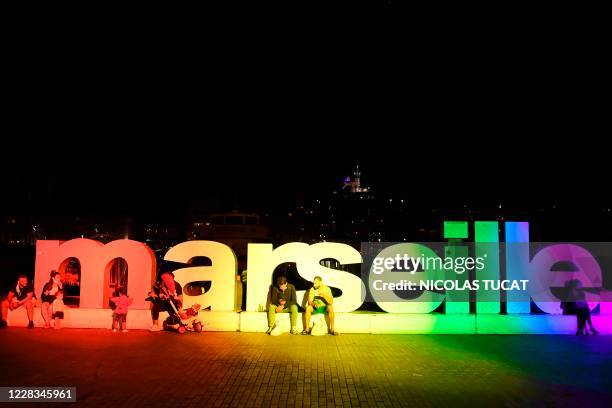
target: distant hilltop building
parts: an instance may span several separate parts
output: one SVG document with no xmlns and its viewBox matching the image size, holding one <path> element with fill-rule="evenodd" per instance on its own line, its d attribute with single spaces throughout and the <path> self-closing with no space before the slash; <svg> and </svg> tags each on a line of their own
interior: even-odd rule
<svg viewBox="0 0 612 408">
<path fill-rule="evenodd" d="M 364 193 L 369 192 L 369 187 L 365 186 L 361 186 L 361 180 L 360 178 L 361 174 L 358 163 L 353 173 L 353 178 L 347 176 L 344 180 L 344 184 L 342 188 L 343 190 L 347 190 L 353 193 Z"/>
</svg>

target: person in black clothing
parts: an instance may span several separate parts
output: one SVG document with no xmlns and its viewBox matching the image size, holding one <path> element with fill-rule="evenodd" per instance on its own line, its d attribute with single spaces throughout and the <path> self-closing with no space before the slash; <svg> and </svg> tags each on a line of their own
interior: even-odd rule
<svg viewBox="0 0 612 408">
<path fill-rule="evenodd" d="M 561 308 L 563 309 L 563 314 L 568 315 L 575 314 L 577 317 L 577 329 L 576 336 L 589 335 L 588 326 L 592 335 L 600 333 L 594 328 L 591 320 L 590 309 L 584 293 L 585 289 L 584 290 L 581 280 L 573 279 L 565 282 L 566 298 L 561 304 Z"/>
<path fill-rule="evenodd" d="M 276 313 L 280 313 L 287 312 L 291 313 L 290 319 L 291 321 L 291 334 L 298 334 L 297 328 L 298 312 L 296 291 L 294 285 L 288 283 L 286 276 L 280 276 L 277 280 L 277 284 L 271 288 L 271 300 L 268 312 L 268 326 L 267 334 L 271 334 L 276 326 L 276 321 L 275 317 Z"/>
<path fill-rule="evenodd" d="M 160 331 L 161 329 L 159 325 L 159 315 L 161 311 L 170 311 L 171 307 L 168 302 L 173 301 L 178 310 L 182 307 L 183 299 L 182 286 L 174 280 L 174 274 L 171 272 L 164 272 L 161 276 L 159 281 L 156 282 L 149 294 L 148 300 L 152 302 L 153 306 L 151 310 L 153 323 L 150 331 Z"/>
<path fill-rule="evenodd" d="M 0 324 L 0 328 L 8 327 L 6 322 L 8 314 L 8 310 L 14 310 L 22 306 L 25 306 L 29 321 L 28 328 L 33 328 L 34 326 L 33 320 L 34 312 L 34 289 L 32 283 L 30 282 L 25 274 L 20 274 L 15 286 L 10 289 L 7 298 L 3 300 L 0 305 L 1 317 Z"/>
<path fill-rule="evenodd" d="M 44 286 L 41 295 L 41 314 L 45 323 L 44 328 L 50 328 L 50 323 L 53 318 L 53 305 L 59 291 L 63 290 L 63 284 L 60 273 L 54 270 L 50 272 L 50 279 Z"/>
</svg>

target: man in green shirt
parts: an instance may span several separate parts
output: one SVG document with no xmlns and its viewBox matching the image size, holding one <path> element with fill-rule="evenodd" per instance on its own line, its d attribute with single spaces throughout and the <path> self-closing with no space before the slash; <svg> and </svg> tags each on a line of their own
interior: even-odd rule
<svg viewBox="0 0 612 408">
<path fill-rule="evenodd" d="M 288 283 L 286 276 L 280 276 L 277 280 L 277 284 L 272 288 L 270 305 L 268 311 L 268 323 L 269 327 L 266 333 L 270 335 L 277 325 L 275 319 L 276 313 L 280 313 L 287 312 L 291 313 L 290 319 L 291 321 L 291 334 L 298 334 L 297 327 L 298 311 L 296 291 L 294 285 Z"/>
<path fill-rule="evenodd" d="M 328 330 L 329 334 L 336 335 L 340 334 L 334 329 L 334 322 L 333 297 L 330 288 L 322 283 L 322 279 L 320 276 L 316 276 L 313 281 L 313 286 L 308 293 L 308 302 L 305 313 L 305 326 L 302 334 L 310 334 L 310 319 L 313 313 L 328 313 L 329 325 Z"/>
</svg>

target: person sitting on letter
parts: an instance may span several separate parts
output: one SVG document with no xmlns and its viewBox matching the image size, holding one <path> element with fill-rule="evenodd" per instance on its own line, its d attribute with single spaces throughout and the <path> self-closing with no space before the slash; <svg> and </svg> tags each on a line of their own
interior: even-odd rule
<svg viewBox="0 0 612 408">
<path fill-rule="evenodd" d="M 330 288 L 322 283 L 322 277 L 316 276 L 313 281 L 313 287 L 308 292 L 308 302 L 305 313 L 305 324 L 302 334 L 310 334 L 310 319 L 313 312 L 324 310 L 328 314 L 329 322 L 328 333 L 334 335 L 340 335 L 334 328 L 334 320 L 333 297 Z"/>
<path fill-rule="evenodd" d="M 297 327 L 298 312 L 296 291 L 294 285 L 288 283 L 286 276 L 280 276 L 277 280 L 277 284 L 272 288 L 271 297 L 271 302 L 268 311 L 268 326 L 267 334 L 272 334 L 272 332 L 277 326 L 275 314 L 280 313 L 287 312 L 291 313 L 290 319 L 291 321 L 291 334 L 298 334 Z"/>
</svg>

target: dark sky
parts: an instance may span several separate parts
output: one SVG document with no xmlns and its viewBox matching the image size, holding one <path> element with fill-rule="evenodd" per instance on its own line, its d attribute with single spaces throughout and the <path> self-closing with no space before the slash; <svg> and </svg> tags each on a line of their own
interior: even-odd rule
<svg viewBox="0 0 612 408">
<path fill-rule="evenodd" d="M 179 211 L 194 203 L 217 203 L 227 207 L 237 206 L 244 209 L 286 208 L 300 198 L 314 198 L 326 195 L 341 184 L 343 177 L 350 174 L 356 163 L 360 164 L 363 182 L 379 193 L 405 196 L 415 206 L 452 207 L 464 203 L 476 206 L 493 205 L 498 201 L 524 207 L 555 203 L 586 207 L 607 204 L 605 184 L 597 170 L 577 165 L 587 161 L 576 159 L 578 151 L 556 153 L 551 151 L 539 152 L 519 148 L 504 152 L 492 148 L 496 144 L 488 143 L 490 150 L 446 149 L 443 153 L 432 150 L 396 146 L 391 143 L 378 150 L 372 148 L 369 155 L 357 155 L 348 149 L 327 150 L 314 148 L 302 151 L 300 157 L 294 153 L 276 153 L 266 156 L 255 152 L 250 156 L 213 157 L 208 153 L 158 160 L 140 160 L 123 165 L 118 162 L 99 167 L 77 164 L 60 172 L 54 168 L 15 174 L 3 173 L 0 179 L 5 193 L 1 208 L 13 212 L 86 212 L 151 214 Z"/>
<path fill-rule="evenodd" d="M 443 97 L 431 92 L 415 106 L 403 105 L 392 87 L 383 81 L 369 81 L 369 87 L 378 91 L 366 93 L 357 83 L 316 94 L 316 99 L 301 98 L 300 90 L 270 106 L 257 99 L 258 92 L 249 93 L 249 99 L 240 99 L 241 108 L 219 103 L 212 109 L 187 101 L 151 103 L 131 110 L 128 100 L 120 99 L 103 108 L 83 104 L 68 113 L 24 117 L 11 138 L 12 146 L 6 144 L 0 152 L 1 210 L 24 213 L 57 213 L 112 212 L 138 214 L 174 213 L 194 202 L 220 202 L 225 206 L 255 209 L 293 206 L 296 198 L 328 195 L 359 162 L 364 182 L 380 193 L 405 196 L 413 206 L 449 208 L 459 205 L 491 206 L 501 200 L 523 207 L 560 203 L 589 209 L 609 204 L 609 147 L 597 137 L 601 132 L 601 111 L 578 100 L 567 103 L 566 98 L 544 110 L 537 98 L 519 103 L 505 94 L 506 104 L 488 103 L 484 98 L 479 105 L 468 105 L 458 92 Z M 504 84 L 504 93 L 512 89 L 512 83 Z M 230 93 L 223 96 L 232 101 Z"/>
</svg>

